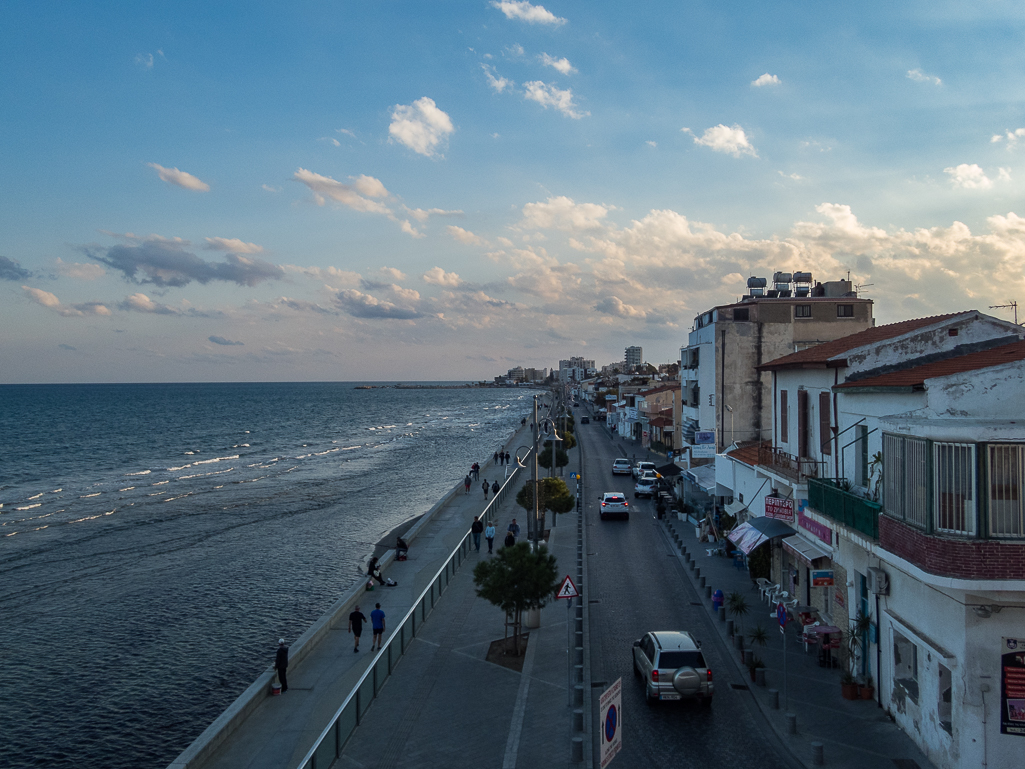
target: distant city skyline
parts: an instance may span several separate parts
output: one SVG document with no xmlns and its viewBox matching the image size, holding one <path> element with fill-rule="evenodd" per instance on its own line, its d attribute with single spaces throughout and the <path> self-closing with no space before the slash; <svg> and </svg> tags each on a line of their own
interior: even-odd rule
<svg viewBox="0 0 1025 769">
<path fill-rule="evenodd" d="M 0 326 L 0 382 L 403 380 L 488 380 L 514 366 L 551 369 L 570 356 L 612 362 L 636 344 L 653 364 L 676 360 L 697 313 L 741 297 L 748 277 L 801 269 L 823 282 L 848 277 L 871 300 L 878 324 L 972 308 L 1011 320 L 1012 309 L 988 309 L 1025 297 L 1025 120 L 1023 94 L 1025 8 L 1011 3 L 787 4 L 695 2 L 638 6 L 611 2 L 483 0 L 437 4 L 210 4 L 160 2 L 116 7 L 17 0 L 0 5 Z"/>
</svg>

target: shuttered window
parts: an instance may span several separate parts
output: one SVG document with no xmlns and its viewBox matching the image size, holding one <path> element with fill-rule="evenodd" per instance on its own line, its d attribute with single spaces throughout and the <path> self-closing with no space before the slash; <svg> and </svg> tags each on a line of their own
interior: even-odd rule
<svg viewBox="0 0 1025 769">
<path fill-rule="evenodd" d="M 810 428 L 809 421 L 809 399 L 807 390 L 798 390 L 798 452 L 800 458 L 809 458 L 809 432 Z"/>
<path fill-rule="evenodd" d="M 830 414 L 830 392 L 819 392 L 819 432 L 820 450 L 823 455 L 832 455 L 832 436 Z"/>
<path fill-rule="evenodd" d="M 789 443 L 789 424 L 788 401 L 788 390 L 781 390 L 779 394 L 779 439 L 781 443 Z"/>
</svg>

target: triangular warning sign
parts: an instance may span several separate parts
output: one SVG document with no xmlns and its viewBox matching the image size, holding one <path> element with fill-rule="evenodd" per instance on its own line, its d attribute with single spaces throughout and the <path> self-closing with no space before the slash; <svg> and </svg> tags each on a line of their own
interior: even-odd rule
<svg viewBox="0 0 1025 769">
<path fill-rule="evenodd" d="M 556 599 L 579 597 L 580 594 L 570 576 L 567 575 L 556 593 Z"/>
</svg>

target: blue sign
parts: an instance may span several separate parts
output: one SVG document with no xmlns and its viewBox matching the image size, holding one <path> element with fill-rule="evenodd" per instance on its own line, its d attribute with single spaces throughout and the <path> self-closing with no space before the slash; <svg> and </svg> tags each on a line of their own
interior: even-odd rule
<svg viewBox="0 0 1025 769">
<path fill-rule="evenodd" d="M 785 627 L 789 618 L 785 605 L 781 602 L 777 604 L 776 611 L 776 615 L 782 632 Z"/>
<path fill-rule="evenodd" d="M 606 742 L 612 742 L 615 736 L 618 725 L 618 711 L 615 705 L 611 705 L 607 712 L 604 727 Z"/>
</svg>

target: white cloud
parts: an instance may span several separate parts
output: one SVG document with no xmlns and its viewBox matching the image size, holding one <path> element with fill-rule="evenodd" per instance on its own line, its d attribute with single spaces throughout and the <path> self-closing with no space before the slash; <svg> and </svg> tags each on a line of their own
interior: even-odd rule
<svg viewBox="0 0 1025 769">
<path fill-rule="evenodd" d="M 154 57 L 152 53 L 140 54 L 136 54 L 135 61 L 136 64 L 146 69 L 152 69 L 154 62 Z"/>
<path fill-rule="evenodd" d="M 59 307 L 61 303 L 58 297 L 52 293 L 39 289 L 22 285 L 21 288 L 33 301 L 45 307 L 54 308 Z"/>
<path fill-rule="evenodd" d="M 916 82 L 927 82 L 938 86 L 942 84 L 941 78 L 926 74 L 920 69 L 916 68 L 908 71 L 906 77 Z"/>
<path fill-rule="evenodd" d="M 465 214 L 462 210 L 448 210 L 436 208 L 426 209 L 411 209 L 405 206 L 404 208 L 408 214 L 419 222 L 424 222 L 428 220 L 430 216 L 439 216 L 446 217 L 461 216 Z"/>
<path fill-rule="evenodd" d="M 208 244 L 204 247 L 208 250 L 216 250 L 239 254 L 245 254 L 260 253 L 264 251 L 263 247 L 257 244 L 244 242 L 237 238 L 207 237 L 205 239 Z"/>
<path fill-rule="evenodd" d="M 449 235 L 455 240 L 461 243 L 469 245 L 486 245 L 485 240 L 472 232 L 457 226 L 449 225 L 446 229 Z"/>
<path fill-rule="evenodd" d="M 148 296 L 142 293 L 136 293 L 126 298 L 120 305 L 120 309 L 124 310 L 150 314 L 169 315 L 181 315 L 180 311 L 168 305 L 152 301 Z"/>
<path fill-rule="evenodd" d="M 525 53 L 523 46 L 519 44 L 513 44 L 508 46 L 504 49 L 507 56 L 514 58 L 522 57 Z"/>
<path fill-rule="evenodd" d="M 515 85 L 512 81 L 497 75 L 495 69 L 491 65 L 483 64 L 481 66 L 485 73 L 489 85 L 495 92 L 499 93 L 503 92 L 506 88 Z"/>
<path fill-rule="evenodd" d="M 180 170 L 176 168 L 166 168 L 156 163 L 148 163 L 147 165 L 157 171 L 159 178 L 163 181 L 189 190 L 206 192 L 210 189 L 209 185 L 199 179 L 191 174 Z"/>
<path fill-rule="evenodd" d="M 988 178 L 981 167 L 976 164 L 961 164 L 957 166 L 945 168 L 944 172 L 951 176 L 951 182 L 955 188 L 972 189 L 990 189 L 993 185 L 992 180 Z"/>
<path fill-rule="evenodd" d="M 694 137 L 695 144 L 708 147 L 714 151 L 730 154 L 737 158 L 745 154 L 754 157 L 758 157 L 755 149 L 751 144 L 742 128 L 736 124 L 731 127 L 720 124 L 705 130 L 701 137 Z M 690 129 L 680 129 L 688 133 Z"/>
<path fill-rule="evenodd" d="M 96 280 L 107 273 L 100 265 L 96 264 L 68 263 L 64 262 L 58 257 L 56 260 L 56 269 L 57 273 L 63 276 L 81 280 Z"/>
<path fill-rule="evenodd" d="M 785 178 L 790 179 L 796 181 L 801 181 L 806 178 L 796 173 L 787 174 L 782 171 L 778 171 L 779 175 Z"/>
<path fill-rule="evenodd" d="M 303 183 L 314 193 L 315 202 L 319 205 L 323 205 L 328 198 L 355 210 L 368 213 L 391 214 L 391 210 L 385 205 L 362 196 L 354 189 L 357 185 L 346 185 L 330 177 L 321 175 L 300 167 L 293 176 L 294 179 Z M 359 185 L 366 189 L 369 185 L 364 182 Z M 360 177 L 360 179 L 370 179 L 373 177 Z M 382 184 L 380 189 L 384 189 Z"/>
<path fill-rule="evenodd" d="M 764 73 L 756 79 L 750 82 L 752 87 L 762 87 L 772 85 L 778 85 L 782 82 L 777 76 L 768 73 Z"/>
<path fill-rule="evenodd" d="M 521 20 L 533 24 L 563 25 L 567 19 L 557 17 L 541 5 L 533 5 L 526 0 L 494 0 L 490 5 L 501 11 L 508 19 Z"/>
<path fill-rule="evenodd" d="M 427 237 L 419 231 L 407 220 L 402 220 L 399 222 L 401 231 L 416 239 Z"/>
<path fill-rule="evenodd" d="M 594 309 L 601 313 L 623 318 L 641 318 L 645 317 L 646 313 L 630 305 L 626 304 L 616 296 L 610 296 L 598 301 Z"/>
<path fill-rule="evenodd" d="M 336 132 L 350 136 L 352 138 L 357 138 L 354 132 L 348 129 L 342 128 L 338 128 L 340 129 L 336 129 Z"/>
<path fill-rule="evenodd" d="M 439 267 L 435 266 L 422 275 L 424 282 L 435 285 L 453 288 L 462 284 L 462 281 L 457 273 L 451 272 L 447 272 Z"/>
<path fill-rule="evenodd" d="M 570 89 L 562 90 L 553 85 L 546 84 L 541 81 L 532 81 L 524 84 L 525 90 L 525 97 L 540 104 L 545 108 L 554 107 L 565 115 L 572 118 L 577 119 L 590 115 L 589 112 L 578 112 L 573 101 L 573 95 Z"/>
<path fill-rule="evenodd" d="M 577 69 L 573 67 L 566 57 L 557 59 L 546 53 L 541 53 L 539 58 L 544 65 L 555 69 L 564 75 L 568 75 L 577 72 Z"/>
<path fill-rule="evenodd" d="M 90 302 L 71 305 L 65 305 L 51 292 L 23 285 L 21 287 L 24 292 L 31 300 L 44 307 L 52 309 L 62 316 L 67 317 L 80 317 L 88 315 L 105 316 L 111 316 L 111 312 L 104 304 L 97 302 Z"/>
<path fill-rule="evenodd" d="M 336 147 L 340 147 L 341 146 L 340 142 L 336 139 L 332 137 L 321 137 L 319 141 L 325 141 L 331 144 Z"/>
<path fill-rule="evenodd" d="M 657 148 L 657 143 L 654 141 L 649 140 L 645 142 L 647 145 L 653 148 Z"/>
<path fill-rule="evenodd" d="M 368 197 L 377 198 L 381 198 L 388 197 L 390 194 L 379 179 L 366 175 L 354 176 L 349 177 L 352 181 L 352 186 L 360 193 Z"/>
<path fill-rule="evenodd" d="M 579 232 L 600 229 L 605 225 L 603 221 L 611 207 L 589 203 L 577 203 L 565 196 L 549 197 L 545 202 L 528 203 L 522 208 L 523 220 L 516 226 L 520 229 L 554 229 Z"/>
<path fill-rule="evenodd" d="M 1007 130 L 1004 135 L 998 134 L 992 136 L 990 141 L 993 143 L 998 143 L 1006 140 L 1008 150 L 1016 148 L 1018 140 L 1025 136 L 1025 128 L 1020 128 L 1013 131 Z"/>
<path fill-rule="evenodd" d="M 406 274 L 396 268 L 388 267 L 382 267 L 377 271 L 394 281 L 397 281 L 406 279 Z"/>
<path fill-rule="evenodd" d="M 408 105 L 396 105 L 393 109 L 389 133 L 392 138 L 415 152 L 429 157 L 434 156 L 439 145 L 449 137 L 455 130 L 449 116 L 437 106 L 433 100 L 426 96 Z"/>
<path fill-rule="evenodd" d="M 264 190 L 269 192 L 276 193 L 283 191 L 281 188 L 276 188 L 272 186 L 266 184 L 262 184 L 261 187 Z"/>
</svg>

